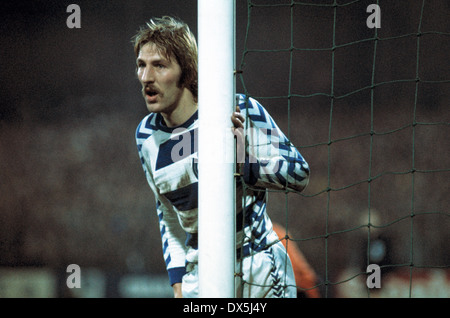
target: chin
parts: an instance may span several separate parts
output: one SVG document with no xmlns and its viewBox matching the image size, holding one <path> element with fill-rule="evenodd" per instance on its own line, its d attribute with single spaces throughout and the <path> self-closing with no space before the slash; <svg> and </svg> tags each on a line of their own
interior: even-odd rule
<svg viewBox="0 0 450 318">
<path fill-rule="evenodd" d="M 146 103 L 147 108 L 149 112 L 153 113 L 157 113 L 161 111 L 158 106 L 157 104 L 150 104 Z"/>
</svg>

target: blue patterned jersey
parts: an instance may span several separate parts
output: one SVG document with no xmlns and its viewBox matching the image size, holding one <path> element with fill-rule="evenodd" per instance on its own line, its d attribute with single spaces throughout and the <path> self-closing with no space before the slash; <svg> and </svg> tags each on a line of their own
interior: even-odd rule
<svg viewBox="0 0 450 318">
<path fill-rule="evenodd" d="M 179 282 L 186 271 L 186 262 L 194 260 L 197 247 L 198 213 L 197 135 L 198 129 L 198 116 L 197 112 L 180 127 L 170 128 L 165 125 L 162 116 L 156 113 L 151 113 L 145 117 L 137 127 L 136 136 L 138 151 L 147 180 L 155 195 L 162 242 L 163 254 L 171 284 Z M 241 166 L 242 179 L 237 182 L 236 198 L 237 202 L 236 229 L 237 256 L 242 257 L 262 250 L 279 239 L 272 229 L 272 224 L 266 212 L 266 188 L 288 189 L 302 191 L 307 185 L 309 178 L 309 166 L 296 148 L 292 145 L 260 103 L 243 95 L 237 95 L 240 110 L 246 119 L 244 132 L 245 144 L 237 163 Z M 179 146 L 183 139 L 183 148 Z"/>
</svg>

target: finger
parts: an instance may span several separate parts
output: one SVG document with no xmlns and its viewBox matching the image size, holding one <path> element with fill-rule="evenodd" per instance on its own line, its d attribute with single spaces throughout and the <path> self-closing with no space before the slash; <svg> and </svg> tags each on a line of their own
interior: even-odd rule
<svg viewBox="0 0 450 318">
<path fill-rule="evenodd" d="M 238 145 L 241 145 L 243 143 L 244 137 L 243 128 L 232 128 L 232 132 L 237 141 Z"/>
<path fill-rule="evenodd" d="M 244 123 L 245 119 L 244 115 L 240 113 L 240 110 L 236 110 L 238 111 L 232 113 L 232 117 L 238 118 L 242 123 L 243 121 Z"/>
<path fill-rule="evenodd" d="M 233 113 L 232 117 L 231 118 L 233 124 L 235 128 L 243 128 L 243 123 L 245 120 L 243 116 L 239 114 Z"/>
</svg>

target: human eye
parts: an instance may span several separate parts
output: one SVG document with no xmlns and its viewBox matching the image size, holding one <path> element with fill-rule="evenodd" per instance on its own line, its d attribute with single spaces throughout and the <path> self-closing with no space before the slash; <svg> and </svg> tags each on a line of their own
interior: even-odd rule
<svg viewBox="0 0 450 318">
<path fill-rule="evenodd" d="M 146 66 L 144 62 L 142 60 L 138 60 L 136 64 L 138 68 L 142 68 Z"/>
</svg>

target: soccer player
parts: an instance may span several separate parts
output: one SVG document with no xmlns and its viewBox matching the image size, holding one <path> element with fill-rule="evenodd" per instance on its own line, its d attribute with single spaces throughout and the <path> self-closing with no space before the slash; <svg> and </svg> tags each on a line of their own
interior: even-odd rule
<svg viewBox="0 0 450 318">
<path fill-rule="evenodd" d="M 198 240 L 198 213 L 197 136 L 198 123 L 197 108 L 197 46 L 195 38 L 186 24 L 171 17 L 151 19 L 133 38 L 137 64 L 137 75 L 142 87 L 142 93 L 149 113 L 139 124 L 136 131 L 137 148 L 148 183 L 154 193 L 162 240 L 163 256 L 175 297 L 198 297 Z M 237 267 L 242 268 L 242 284 L 236 285 L 237 297 L 296 297 L 296 291 L 294 274 L 285 249 L 272 228 L 272 224 L 266 210 L 266 188 L 289 189 L 301 192 L 308 183 L 309 167 L 301 155 L 280 130 L 266 110 L 255 100 L 246 96 L 238 95 L 238 106 L 230 121 L 230 128 L 234 127 L 247 145 L 239 164 L 239 171 L 243 177 L 237 183 L 237 200 L 242 206 L 236 210 Z M 192 144 L 188 153 L 179 154 L 179 144 L 180 140 L 190 140 Z M 243 181 L 249 187 L 243 191 Z"/>
</svg>

